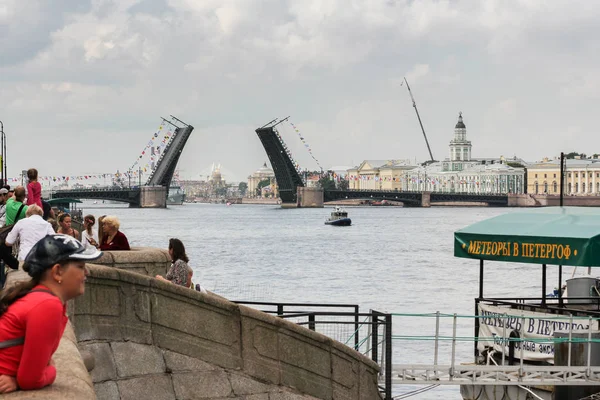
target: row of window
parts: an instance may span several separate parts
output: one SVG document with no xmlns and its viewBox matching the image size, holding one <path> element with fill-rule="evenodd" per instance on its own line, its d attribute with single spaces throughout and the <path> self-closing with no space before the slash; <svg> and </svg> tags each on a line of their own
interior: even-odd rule
<svg viewBox="0 0 600 400">
<path fill-rule="evenodd" d="M 577 182 L 574 185 L 574 191 L 572 190 L 573 186 L 569 181 L 567 189 L 567 193 L 579 193 L 579 186 Z M 592 193 L 593 187 L 591 184 L 587 186 L 588 191 L 586 192 L 586 184 L 582 182 L 581 189 L 581 193 L 588 193 Z M 552 182 L 553 193 L 558 193 L 558 186 L 556 181 Z M 543 193 L 548 193 L 548 187 L 549 187 L 548 183 L 544 182 L 543 187 Z M 535 187 L 535 194 L 539 194 L 539 185 L 536 181 L 534 185 Z M 600 193 L 600 181 L 596 185 L 596 193 Z"/>
<path fill-rule="evenodd" d="M 577 178 L 579 177 L 579 173 L 577 172 L 575 172 L 575 178 Z M 593 177 L 593 173 L 591 172 L 589 172 L 589 178 L 591 178 Z M 556 178 L 558 174 L 554 173 L 552 178 Z M 599 178 L 600 178 L 600 173 L 596 173 L 596 177 Z M 585 177 L 586 172 L 583 172 L 581 177 Z M 571 172 L 569 172 L 568 175 L 569 178 L 571 178 Z M 538 178 L 538 174 L 535 174 L 535 178 Z M 547 174 L 544 174 L 544 178 L 547 178 Z"/>
</svg>

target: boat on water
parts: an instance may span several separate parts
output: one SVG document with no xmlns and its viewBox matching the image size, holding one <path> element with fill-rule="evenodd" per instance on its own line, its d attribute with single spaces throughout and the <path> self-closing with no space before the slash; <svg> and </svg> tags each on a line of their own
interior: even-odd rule
<svg viewBox="0 0 600 400">
<path fill-rule="evenodd" d="M 331 212 L 331 216 L 324 223 L 328 225 L 339 226 L 351 226 L 351 220 L 348 216 L 348 213 L 343 209 L 339 207 L 335 207 L 333 211 Z"/>
<path fill-rule="evenodd" d="M 494 400 L 507 399 L 580 399 L 600 392 L 600 279 L 591 275 L 592 267 L 600 267 L 600 211 L 594 208 L 574 207 L 550 207 L 523 212 L 515 212 L 495 217 L 473 224 L 454 233 L 454 256 L 479 260 L 479 294 L 475 301 L 474 336 L 475 365 L 482 369 L 471 384 L 461 384 L 461 394 L 464 399 Z M 487 268 L 515 268 L 514 263 L 522 263 L 522 269 L 534 264 L 541 265 L 541 292 L 538 298 L 524 297 L 515 298 L 487 297 L 484 293 L 484 261 L 496 261 Z M 569 278 L 563 285 L 563 266 L 586 267 L 589 275 Z M 553 293 L 547 294 L 547 266 L 558 269 L 558 282 Z M 518 368 L 514 380 L 539 379 L 540 385 L 515 385 L 508 387 L 502 380 L 511 380 L 512 369 Z M 502 379 L 484 384 L 486 368 L 501 370 Z M 586 381 L 582 383 L 580 370 L 585 370 Z"/>
<path fill-rule="evenodd" d="M 167 200 L 167 205 L 181 205 L 184 203 L 185 199 L 185 193 L 184 189 L 180 186 L 171 185 L 169 188 Z"/>
</svg>

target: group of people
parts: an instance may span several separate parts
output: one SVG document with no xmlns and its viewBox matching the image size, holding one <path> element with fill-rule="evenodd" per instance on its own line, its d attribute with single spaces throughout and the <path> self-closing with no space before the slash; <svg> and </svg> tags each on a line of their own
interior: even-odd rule
<svg viewBox="0 0 600 400">
<path fill-rule="evenodd" d="M 29 280 L 20 282 L 0 292 L 0 394 L 21 390 L 39 389 L 54 383 L 56 371 L 52 357 L 58 346 L 68 320 L 66 313 L 66 302 L 84 293 L 87 270 L 84 263 L 99 258 L 104 250 L 130 250 L 128 239 L 120 230 L 119 220 L 111 215 L 98 218 L 98 230 L 93 229 L 97 221 L 93 215 L 85 215 L 83 223 L 84 229 L 80 232 L 71 226 L 71 215 L 64 213 L 58 215 L 56 228 L 48 220 L 52 215 L 44 209 L 36 169 L 28 170 L 29 181 L 27 194 L 24 187 L 19 186 L 12 190 L 6 187 L 0 188 L 0 225 L 0 256 L 9 268 L 18 269 L 21 261 L 23 270 L 30 276 Z M 172 237 L 169 241 L 168 250 L 172 263 L 165 278 L 157 274 L 158 279 L 206 293 L 205 289 L 192 283 L 193 271 L 188 264 L 189 260 L 181 240 Z M 18 240 L 20 244 L 17 259 L 12 254 L 11 248 Z M 7 235 L 3 237 L 1 229 L 6 229 Z"/>
</svg>

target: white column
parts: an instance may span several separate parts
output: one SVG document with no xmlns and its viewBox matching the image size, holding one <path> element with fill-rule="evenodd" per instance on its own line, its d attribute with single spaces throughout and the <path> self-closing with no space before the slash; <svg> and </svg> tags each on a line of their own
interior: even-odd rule
<svg viewBox="0 0 600 400">
<path fill-rule="evenodd" d="M 596 194 L 597 193 L 596 188 L 596 171 L 593 171 L 592 174 L 592 194 Z"/>
<path fill-rule="evenodd" d="M 569 194 L 573 194 L 575 191 L 575 171 L 571 171 L 571 189 Z"/>
<path fill-rule="evenodd" d="M 581 192 L 581 176 L 582 172 L 580 171 L 578 171 L 578 184 L 577 193 L 580 194 Z"/>
</svg>

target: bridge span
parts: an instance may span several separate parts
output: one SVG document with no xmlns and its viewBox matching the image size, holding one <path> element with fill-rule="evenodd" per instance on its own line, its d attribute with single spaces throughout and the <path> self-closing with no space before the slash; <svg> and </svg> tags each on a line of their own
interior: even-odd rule
<svg viewBox="0 0 600 400">
<path fill-rule="evenodd" d="M 173 134 L 164 149 L 153 168 L 145 185 L 134 187 L 125 187 L 89 189 L 80 189 L 58 190 L 53 193 L 53 198 L 71 198 L 116 201 L 127 203 L 132 207 L 143 207 L 162 208 L 166 207 L 166 202 L 170 185 L 179 159 L 184 147 L 192 132 L 194 127 L 183 122 L 172 115 L 172 122 L 162 119 L 167 123 L 175 127 Z"/>
</svg>

